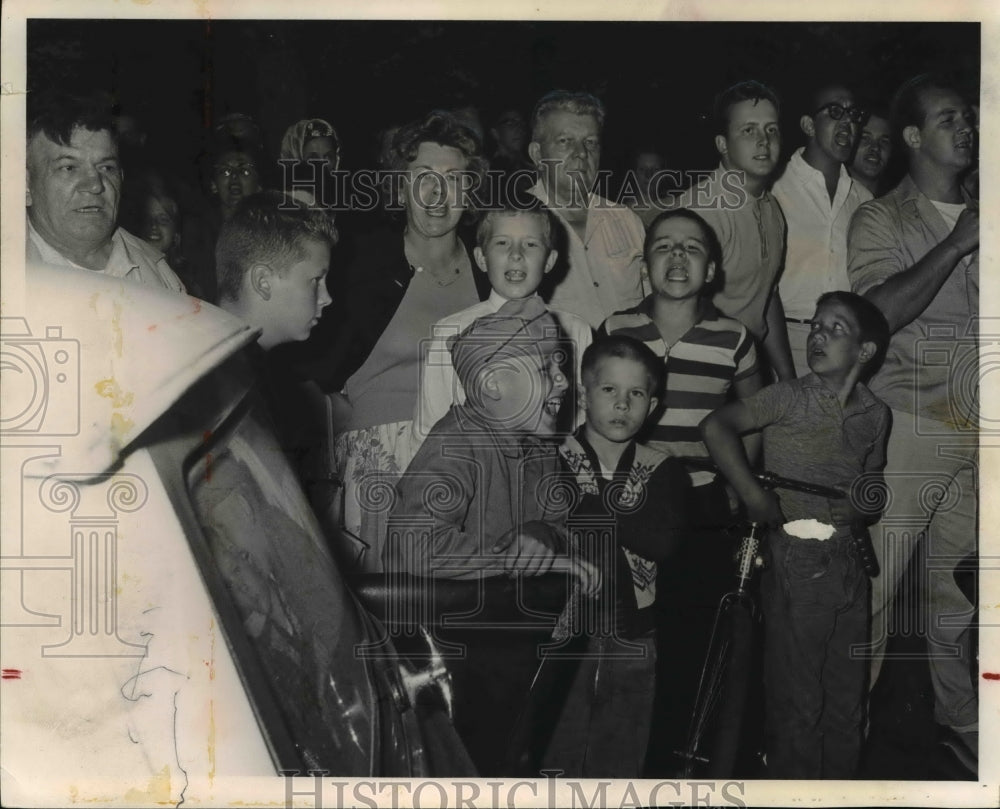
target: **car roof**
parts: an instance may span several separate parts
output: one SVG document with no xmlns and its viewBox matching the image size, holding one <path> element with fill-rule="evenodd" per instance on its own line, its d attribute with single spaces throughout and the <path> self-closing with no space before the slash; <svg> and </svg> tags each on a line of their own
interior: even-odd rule
<svg viewBox="0 0 1000 809">
<path fill-rule="evenodd" d="M 6 392 L 22 407 L 29 401 L 42 411 L 40 435 L 64 435 L 62 455 L 53 459 L 49 473 L 71 468 L 102 473 L 117 463 L 124 449 L 200 379 L 258 337 L 259 332 L 228 313 L 194 297 L 94 272 L 36 264 L 25 269 L 26 318 L 4 318 L 4 343 L 20 343 L 27 373 L 4 373 L 15 390 Z M 23 390 L 30 383 L 35 390 Z"/>
</svg>

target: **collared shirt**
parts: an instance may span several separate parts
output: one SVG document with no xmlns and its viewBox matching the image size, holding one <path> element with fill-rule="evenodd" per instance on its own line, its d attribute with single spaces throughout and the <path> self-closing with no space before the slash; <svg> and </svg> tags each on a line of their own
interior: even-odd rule
<svg viewBox="0 0 1000 809">
<path fill-rule="evenodd" d="M 565 220 L 557 209 L 551 208 L 565 227 L 568 249 L 568 267 L 564 277 L 558 282 L 549 297 L 551 305 L 578 316 L 596 329 L 604 319 L 613 313 L 637 305 L 647 292 L 642 271 L 642 252 L 645 233 L 641 220 L 632 210 L 592 194 L 589 201 L 585 234 L 582 241 L 573 227 Z M 530 191 L 547 206 L 550 201 L 540 180 Z"/>
<path fill-rule="evenodd" d="M 841 166 L 836 192 L 831 203 L 824 174 L 807 163 L 803 156 L 804 146 L 793 154 L 783 174 L 773 185 L 773 194 L 781 206 L 787 225 L 787 243 L 784 265 L 779 284 L 780 295 L 786 316 L 807 321 L 814 313 L 817 299 L 826 292 L 851 289 L 847 271 L 847 231 L 852 215 L 863 202 L 872 199 L 872 193 L 852 179 L 845 167 Z"/>
<path fill-rule="evenodd" d="M 978 416 L 978 354 L 979 250 L 961 259 L 925 310 L 893 335 L 884 363 L 871 382 L 872 390 L 893 408 L 940 422 L 952 429 L 974 429 Z M 950 230 L 936 208 L 908 176 L 889 194 L 863 204 L 853 216 L 848 235 L 848 270 L 853 292 L 863 294 L 916 264 L 949 235 Z M 967 204 L 976 205 L 967 197 Z"/>
<path fill-rule="evenodd" d="M 837 396 L 814 373 L 799 378 L 770 385 L 741 401 L 752 415 L 754 427 L 762 430 L 764 462 L 770 472 L 800 481 L 838 488 L 848 494 L 863 473 L 879 474 L 885 464 L 885 447 L 889 426 L 889 408 L 864 385 L 858 382 L 846 405 L 842 408 Z M 777 492 L 786 520 L 815 519 L 832 523 L 826 498 L 779 488 Z M 841 535 L 846 535 L 850 526 L 839 526 Z"/>
<path fill-rule="evenodd" d="M 756 349 L 753 338 L 739 321 L 721 315 L 712 303 L 704 298 L 697 322 L 671 346 L 667 346 L 652 318 L 653 300 L 652 295 L 637 307 L 614 315 L 601 326 L 600 333 L 626 335 L 645 343 L 666 365 L 665 404 L 647 442 L 650 446 L 674 456 L 705 458 L 708 454 L 698 427 L 703 418 L 726 402 L 733 383 L 754 376 L 758 370 Z M 713 479 L 712 473 L 696 472 L 691 477 L 697 486 Z"/>
<path fill-rule="evenodd" d="M 750 197 L 743 189 L 737 173 L 720 166 L 716 171 L 681 194 L 672 208 L 690 208 L 702 216 L 714 229 L 722 247 L 723 286 L 712 299 L 716 307 L 726 315 L 742 322 L 758 340 L 762 341 L 767 334 L 766 313 L 780 271 L 785 245 L 785 221 L 778 203 L 767 190 L 758 197 Z"/>
<path fill-rule="evenodd" d="M 178 292 L 185 292 L 184 285 L 169 266 L 165 257 L 150 245 L 119 227 L 111 236 L 112 249 L 107 264 L 101 272 L 107 275 Z M 26 253 L 27 260 L 58 266 L 67 266 L 83 270 L 92 271 L 70 260 L 45 241 L 28 219 Z"/>
<path fill-rule="evenodd" d="M 496 313 L 507 300 L 492 289 L 489 297 L 483 301 L 440 320 L 432 328 L 421 365 L 420 387 L 411 434 L 411 446 L 414 453 L 435 423 L 441 419 L 453 404 L 464 404 L 466 400 L 465 391 L 455 372 L 447 342 L 449 337 L 460 333 L 480 317 Z M 576 315 L 549 307 L 566 336 L 573 344 L 577 386 L 581 385 L 580 364 L 583 352 L 592 341 L 592 331 L 589 325 Z"/>
</svg>

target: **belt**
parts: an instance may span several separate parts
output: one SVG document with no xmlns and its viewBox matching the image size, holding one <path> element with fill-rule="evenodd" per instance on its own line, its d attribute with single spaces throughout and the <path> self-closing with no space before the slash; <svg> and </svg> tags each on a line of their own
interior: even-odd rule
<svg viewBox="0 0 1000 809">
<path fill-rule="evenodd" d="M 802 319 L 786 317 L 785 320 L 786 322 L 799 324 L 810 325 L 812 321 L 809 319 Z"/>
</svg>

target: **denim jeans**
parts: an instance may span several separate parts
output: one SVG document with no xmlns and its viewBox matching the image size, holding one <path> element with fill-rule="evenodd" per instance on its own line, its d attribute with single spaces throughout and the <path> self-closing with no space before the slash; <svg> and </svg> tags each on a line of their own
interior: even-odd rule
<svg viewBox="0 0 1000 809">
<path fill-rule="evenodd" d="M 838 536 L 825 541 L 791 537 L 781 529 L 768 533 L 769 564 L 762 581 L 765 634 L 764 668 L 766 711 L 766 742 L 768 777 L 795 779 L 845 779 L 855 777 L 862 740 L 862 725 L 868 661 L 851 655 L 851 647 L 867 639 L 869 611 L 869 581 L 854 554 L 850 538 Z"/>
<path fill-rule="evenodd" d="M 590 639 L 585 657 L 580 660 L 562 711 L 543 760 L 543 768 L 561 770 L 565 777 L 637 778 L 641 776 L 649 739 L 655 686 L 656 648 L 654 633 L 625 641 L 611 637 L 594 637 Z"/>
</svg>

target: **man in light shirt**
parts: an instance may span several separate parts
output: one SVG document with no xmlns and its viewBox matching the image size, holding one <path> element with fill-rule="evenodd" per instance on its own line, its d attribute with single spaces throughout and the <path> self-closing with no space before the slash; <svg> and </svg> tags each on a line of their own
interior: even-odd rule
<svg viewBox="0 0 1000 809">
<path fill-rule="evenodd" d="M 529 154 L 538 171 L 538 182 L 530 191 L 556 214 L 565 229 L 568 249 L 567 270 L 556 282 L 546 301 L 551 305 L 580 317 L 595 329 L 610 315 L 638 304 L 648 293 L 641 274 L 642 250 L 645 233 L 641 219 L 627 207 L 610 202 L 592 192 L 600 164 L 601 138 L 605 114 L 600 101 L 590 94 L 555 91 L 547 94 L 536 104 L 532 118 L 532 130 Z"/>
<path fill-rule="evenodd" d="M 117 225 L 123 179 L 114 124 L 109 109 L 96 99 L 30 94 L 29 100 L 27 139 L 27 181 L 26 196 L 27 224 L 26 257 L 28 261 L 74 267 L 180 292 L 184 292 L 184 286 L 168 265 L 162 253 Z"/>
<path fill-rule="evenodd" d="M 761 346 L 772 376 L 779 380 L 792 379 L 795 375 L 785 327 L 785 316 L 777 286 L 785 244 L 785 222 L 779 205 L 769 189 L 777 167 L 781 143 L 778 96 L 771 88 L 754 80 L 746 80 L 733 85 L 717 95 L 714 105 L 715 146 L 720 156 L 720 166 L 678 196 L 673 207 L 692 208 L 712 226 L 722 247 L 722 284 L 713 297 L 713 304 L 724 314 L 743 323 Z"/>
<path fill-rule="evenodd" d="M 785 262 L 778 289 L 784 308 L 789 343 L 797 375 L 807 373 L 806 342 L 817 299 L 826 292 L 850 290 L 847 274 L 847 229 L 854 211 L 873 195 L 850 176 L 846 168 L 867 115 L 858 105 L 852 92 L 841 84 L 825 85 L 809 98 L 808 109 L 800 118 L 799 125 L 807 139 L 806 145 L 793 153 L 783 173 L 773 186 L 773 193 L 781 206 L 787 225 Z"/>
<path fill-rule="evenodd" d="M 863 294 L 885 313 L 892 335 L 884 366 L 869 384 L 873 392 L 892 408 L 893 418 L 885 476 L 890 493 L 882 520 L 872 533 L 882 575 L 872 580 L 872 683 L 877 680 L 888 631 L 887 615 L 898 583 L 919 537 L 924 544 L 927 564 L 922 576 L 926 594 L 928 659 L 935 700 L 935 720 L 942 726 L 943 740 L 973 774 L 978 764 L 978 695 L 969 640 L 974 608 L 953 574 L 977 550 L 979 375 L 978 349 L 979 251 L 979 207 L 961 182 L 975 163 L 976 117 L 972 107 L 950 83 L 925 74 L 903 84 L 892 105 L 893 130 L 901 136 L 909 172 L 891 193 L 862 205 L 852 219 L 848 235 L 848 274 L 854 291 Z"/>
</svg>

